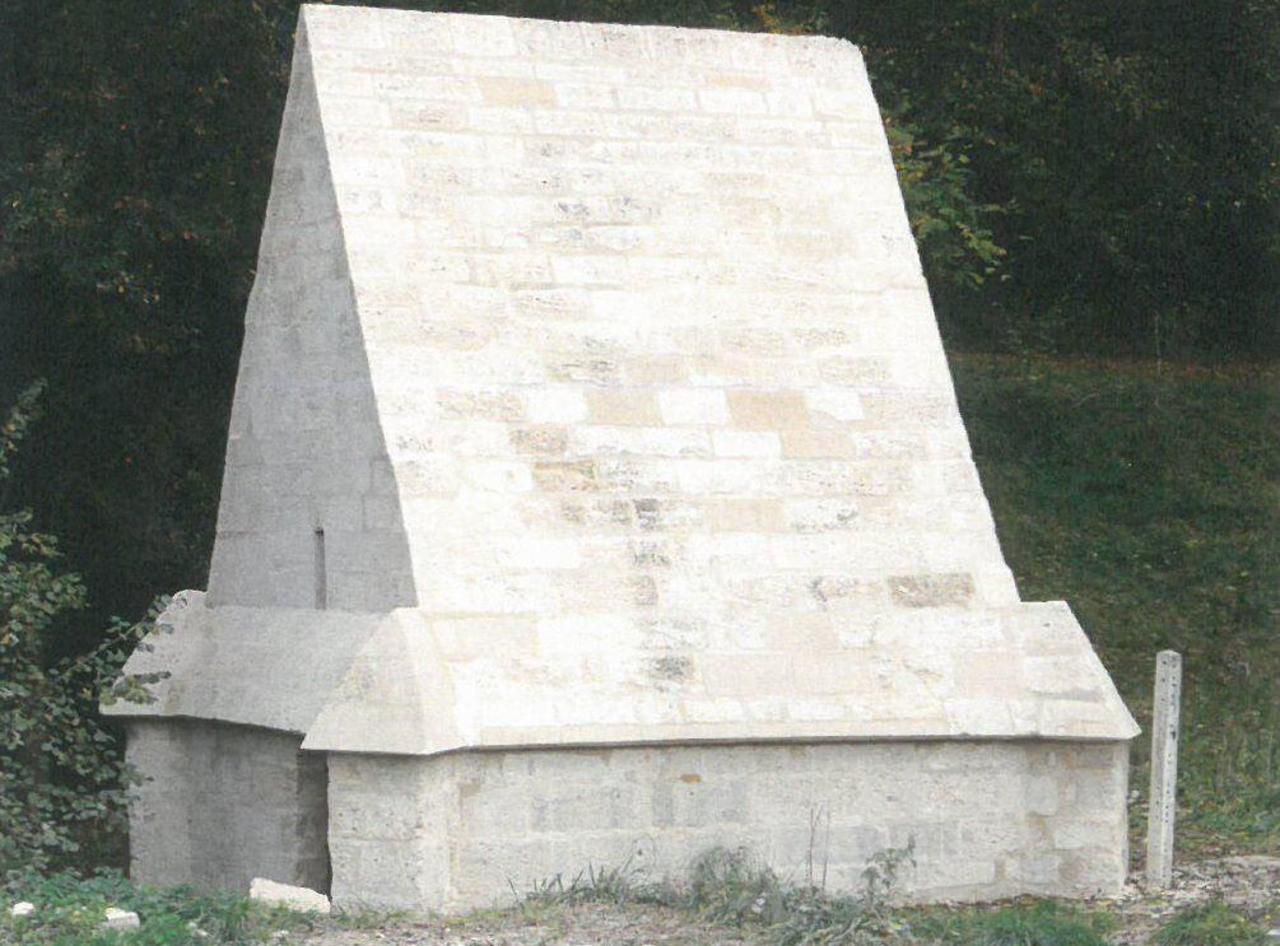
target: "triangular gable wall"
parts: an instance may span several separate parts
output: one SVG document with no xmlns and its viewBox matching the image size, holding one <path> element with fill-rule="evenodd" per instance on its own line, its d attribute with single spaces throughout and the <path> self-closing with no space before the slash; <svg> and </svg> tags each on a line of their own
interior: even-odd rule
<svg viewBox="0 0 1280 946">
<path fill-rule="evenodd" d="M 232 418 L 209 590 L 209 604 L 379 611 L 415 603 L 408 545 L 371 381 L 330 168 L 331 159 L 317 96 L 305 21 L 299 29 L 254 288 L 250 298 Z"/>
</svg>

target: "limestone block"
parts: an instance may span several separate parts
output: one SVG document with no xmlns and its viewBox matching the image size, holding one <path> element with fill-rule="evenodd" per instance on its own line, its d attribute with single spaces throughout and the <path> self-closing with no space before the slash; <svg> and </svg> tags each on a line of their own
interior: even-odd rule
<svg viewBox="0 0 1280 946">
<path fill-rule="evenodd" d="M 309 888 L 280 883 L 265 878 L 254 877 L 249 886 L 249 898 L 269 904 L 283 906 L 298 912 L 326 914 L 330 913 L 330 902 L 328 897 Z"/>
<path fill-rule="evenodd" d="M 116 931 L 123 931 L 137 929 L 141 926 L 138 914 L 132 911 L 128 911 L 113 907 L 108 907 L 104 912 L 104 918 L 100 926 L 103 930 Z"/>
</svg>

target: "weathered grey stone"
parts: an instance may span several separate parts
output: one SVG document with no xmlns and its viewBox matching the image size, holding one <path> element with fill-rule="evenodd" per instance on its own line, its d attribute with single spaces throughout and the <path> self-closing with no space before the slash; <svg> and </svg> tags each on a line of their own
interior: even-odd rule
<svg viewBox="0 0 1280 946">
<path fill-rule="evenodd" d="M 155 885 L 190 884 L 202 889 L 246 890 L 253 877 L 266 872 L 294 884 L 325 890 L 329 883 L 327 840 L 327 780 L 325 756 L 299 752 L 300 736 L 290 733 L 174 717 L 168 721 L 137 719 L 128 722 L 126 751 L 128 764 L 151 777 L 135 788 L 130 803 L 130 875 L 136 882 Z"/>
<path fill-rule="evenodd" d="M 972 460 L 883 129 L 859 51 L 835 40 L 304 5 L 234 401 L 209 593 L 178 598 L 128 672 L 170 671 L 150 705 L 108 708 L 129 719 L 130 759 L 149 776 L 131 811 L 137 877 L 242 888 L 255 875 L 333 892 L 338 901 L 424 909 L 478 905 L 533 877 L 642 856 L 677 872 L 704 845 L 749 843 L 793 865 L 809 821 L 796 799 L 830 810 L 833 865 L 850 884 L 874 850 L 915 837 L 922 864 L 908 886 L 917 897 L 1115 892 L 1123 875 L 1125 757 L 1136 727 L 1066 604 L 1019 601 Z"/>
<path fill-rule="evenodd" d="M 1148 833 L 1145 870 L 1148 884 L 1157 889 L 1167 887 L 1172 881 L 1176 811 L 1176 793 L 1178 750 L 1180 731 L 1181 655 L 1174 651 L 1165 650 L 1157 654 L 1154 687 Z"/>
</svg>

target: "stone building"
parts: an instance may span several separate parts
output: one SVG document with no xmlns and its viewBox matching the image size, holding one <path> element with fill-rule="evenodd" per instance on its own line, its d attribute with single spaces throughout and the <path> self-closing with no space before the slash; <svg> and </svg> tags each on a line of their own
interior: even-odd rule
<svg viewBox="0 0 1280 946">
<path fill-rule="evenodd" d="M 154 704 L 108 708 L 127 717 L 130 761 L 149 777 L 131 810 L 133 871 L 137 880 L 243 888 L 253 875 L 330 890 L 337 904 L 451 910 L 488 904 L 539 879 L 602 864 L 673 876 L 709 846 L 746 847 L 794 878 L 816 859 L 832 887 L 854 887 L 869 856 L 913 842 L 916 864 L 900 881 L 915 899 L 1117 892 L 1126 872 L 1127 745 L 1138 730 L 1066 604 L 1020 602 L 978 480 L 876 104 L 857 48 L 833 39 L 303 6 L 238 380 L 208 592 L 181 593 L 129 671 L 168 670 Z"/>
</svg>

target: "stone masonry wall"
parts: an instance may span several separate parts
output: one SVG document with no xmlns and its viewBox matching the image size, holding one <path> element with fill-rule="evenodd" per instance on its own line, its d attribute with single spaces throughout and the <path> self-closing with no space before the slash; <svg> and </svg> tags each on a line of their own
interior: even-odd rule
<svg viewBox="0 0 1280 946">
<path fill-rule="evenodd" d="M 414 603 L 409 554 L 371 383 L 320 119 L 315 87 L 308 68 L 296 69 L 285 110 L 254 285 L 248 306 L 209 583 L 209 604 L 379 611 Z M 307 61 L 305 34 L 295 52 L 295 61 Z"/>
<path fill-rule="evenodd" d="M 131 876 L 134 882 L 163 885 L 190 884 L 203 889 L 224 889 L 247 893 L 250 880 L 256 876 L 326 891 L 330 883 L 326 843 L 326 767 L 324 755 L 299 752 L 299 735 L 192 720 L 130 720 L 127 733 L 127 761 L 148 778 L 135 792 L 130 811 Z"/>
<path fill-rule="evenodd" d="M 792 881 L 806 882 L 809 862 L 826 871 L 829 890 L 860 890 L 862 870 L 871 854 L 914 841 L 917 866 L 904 872 L 901 891 L 913 899 L 978 899 L 1033 893 L 1082 896 L 1118 891 L 1126 873 L 1126 746 L 1122 744 L 901 742 L 894 743 L 722 746 L 467 753 L 420 759 L 335 754 L 330 757 L 330 844 L 334 870 L 333 895 L 339 905 L 456 910 L 486 906 L 553 876 L 571 878 L 588 867 L 630 867 L 654 878 L 681 873 L 695 856 L 713 846 L 746 846 Z"/>
<path fill-rule="evenodd" d="M 685 669 L 705 668 L 718 720 L 742 720 L 748 698 L 777 697 L 766 718 L 787 719 L 789 695 L 865 696 L 870 688 L 830 670 L 827 654 L 860 651 L 880 691 L 860 719 L 882 723 L 875 735 L 1020 735 L 1005 705 L 918 710 L 922 689 L 955 705 L 1007 685 L 999 700 L 1077 689 L 1055 661 L 1040 680 L 1006 673 L 1007 640 L 971 655 L 952 629 L 985 630 L 1020 602 L 977 477 L 878 109 L 858 50 L 832 39 L 304 5 L 238 379 L 207 604 L 371 612 L 416 608 L 439 640 L 502 656 L 512 677 L 530 669 L 508 646 L 513 639 L 537 644 L 536 674 L 597 684 L 614 655 L 629 650 L 655 670 L 641 695 L 660 695 Z M 1107 713 L 1093 684 L 1056 703 L 1053 735 Z M 540 711 L 569 726 L 596 712 L 542 701 Z M 502 704 L 477 683 L 471 713 Z M 403 679 L 394 663 L 367 672 Z"/>
</svg>

